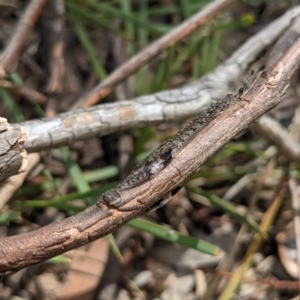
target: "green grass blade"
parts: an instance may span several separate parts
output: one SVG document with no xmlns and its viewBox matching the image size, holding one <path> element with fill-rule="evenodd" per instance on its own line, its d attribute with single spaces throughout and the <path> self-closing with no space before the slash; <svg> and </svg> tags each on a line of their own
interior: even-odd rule
<svg viewBox="0 0 300 300">
<path fill-rule="evenodd" d="M 70 202 L 74 200 L 90 198 L 96 198 L 98 197 L 106 191 L 110 189 L 114 188 L 117 186 L 118 182 L 111 182 L 100 187 L 84 192 L 76 192 L 61 196 L 59 198 L 46 200 L 27 200 L 16 202 L 17 205 L 22 208 L 28 207 L 35 208 L 44 208 L 50 206 L 60 207 L 63 205 L 62 204 Z"/>
<path fill-rule="evenodd" d="M 99 80 L 102 80 L 106 78 L 107 74 L 107 73 L 104 67 L 98 58 L 94 46 L 90 40 L 90 39 L 82 25 L 78 22 L 73 19 L 73 27 L 76 34 L 81 44 L 85 50 L 93 68 Z"/>
<path fill-rule="evenodd" d="M 22 113 L 18 106 L 15 102 L 14 100 L 9 93 L 5 88 L 0 87 L 0 99 L 1 97 L 5 106 L 8 110 L 12 116 L 13 120 L 16 122 L 20 122 L 24 121 L 24 118 Z"/>
<path fill-rule="evenodd" d="M 89 5 L 90 9 L 95 9 L 105 14 L 110 16 L 119 18 L 125 21 L 133 23 L 136 26 L 141 26 L 148 29 L 150 32 L 156 35 L 162 35 L 168 32 L 173 27 L 163 24 L 152 24 L 150 21 L 146 22 L 135 14 L 133 13 L 129 13 L 125 11 L 123 11 L 112 6 L 106 5 L 92 1 L 87 1 L 87 5 Z"/>
<path fill-rule="evenodd" d="M 149 32 L 147 28 L 143 27 L 139 27 L 138 30 L 138 36 L 139 46 L 142 47 L 146 47 L 149 43 Z M 144 22 L 148 22 L 149 18 L 148 9 L 148 0 L 140 0 L 139 7 L 139 13 L 140 17 Z"/>
<path fill-rule="evenodd" d="M 134 37 L 134 23 L 127 20 L 124 21 L 125 25 L 125 28 L 127 35 L 131 37 L 132 41 Z M 126 14 L 130 15 L 132 14 L 131 5 L 129 0 L 120 0 L 122 9 Z M 129 43 L 127 46 L 127 52 L 129 56 L 132 56 L 135 52 L 134 46 L 133 43 Z"/>
<path fill-rule="evenodd" d="M 170 80 L 171 71 L 171 67 L 174 60 L 174 58 L 175 46 L 173 46 L 168 49 L 166 58 L 163 60 L 159 67 L 158 71 L 157 71 L 152 83 L 151 84 L 151 93 L 163 90 L 167 85 L 167 84 Z"/>
<path fill-rule="evenodd" d="M 183 17 L 185 18 L 183 19 L 186 19 L 191 15 L 190 4 L 188 0 L 179 0 L 180 5 L 180 9 L 179 12 L 181 12 Z"/>
<path fill-rule="evenodd" d="M 172 74 L 173 76 L 180 72 L 185 61 L 189 61 L 191 58 L 197 51 L 202 40 L 203 40 L 203 36 L 198 36 L 191 40 L 191 42 L 182 49 L 177 56 L 172 65 Z"/>
<path fill-rule="evenodd" d="M 72 159 L 71 153 L 68 147 L 62 147 L 61 149 L 60 147 L 61 154 L 67 166 L 68 170 L 69 173 L 78 191 L 82 192 L 86 192 L 90 190 L 89 184 L 88 183 L 84 177 L 81 169 L 77 163 Z"/>
<path fill-rule="evenodd" d="M 198 78 L 202 76 L 213 69 L 218 63 L 218 56 L 220 48 L 221 32 L 222 31 L 216 31 L 215 29 L 211 35 L 204 39 L 202 47 L 201 52 L 202 53 L 200 63 L 199 63 L 194 67 L 194 71 L 193 74 L 194 78 Z"/>
<path fill-rule="evenodd" d="M 181 234 L 181 233 L 172 229 L 164 227 L 155 223 L 142 219 L 136 219 L 128 222 L 127 225 L 138 230 L 142 231 L 147 232 L 158 238 L 162 239 L 169 242 L 176 243 L 185 247 L 194 249 L 211 255 L 216 256 L 220 254 L 220 249 L 217 247 L 205 241 Z"/>
<path fill-rule="evenodd" d="M 1 213 L 0 216 L 0 224 L 17 220 L 20 217 L 21 213 L 19 212 L 9 212 L 5 213 Z"/>
<path fill-rule="evenodd" d="M 118 247 L 115 239 L 113 235 L 111 234 L 107 235 L 106 238 L 107 238 L 111 248 L 113 252 L 117 258 L 120 262 L 123 262 L 123 258 L 119 248 Z"/>
<path fill-rule="evenodd" d="M 231 216 L 242 223 L 245 224 L 251 229 L 257 233 L 261 235 L 263 235 L 263 234 L 259 226 L 255 221 L 239 212 L 234 205 L 226 201 L 215 195 L 212 195 L 208 193 L 201 189 L 202 188 L 196 187 L 198 188 L 193 188 L 193 191 L 206 197 L 211 204 L 225 212 L 229 215 Z"/>
<path fill-rule="evenodd" d="M 35 194 L 52 191 L 57 191 L 62 182 L 59 178 L 53 178 L 51 172 L 48 176 L 49 171 L 45 169 L 42 174 L 48 179 L 41 184 L 33 185 L 23 185 L 17 192 L 16 196 L 23 196 L 27 194 Z M 84 172 L 83 175 L 87 182 L 90 183 L 98 182 L 104 180 L 109 179 L 118 175 L 119 171 L 116 166 L 108 166 L 100 169 L 89 171 Z M 95 195 L 89 195 L 92 196 L 99 196 L 99 194 Z M 105 187 L 102 192 L 106 192 Z M 75 185 L 72 183 L 73 187 Z M 108 185 L 103 185 L 104 187 Z M 80 197 L 76 198 L 79 199 Z"/>
<path fill-rule="evenodd" d="M 83 8 L 79 7 L 70 1 L 66 3 L 67 15 L 70 18 L 76 18 L 77 21 L 88 22 L 95 25 L 100 26 L 108 30 L 113 32 L 118 35 L 126 39 L 129 39 L 125 32 L 122 31 L 115 28 L 115 27 L 112 20 L 105 17 L 101 14 L 98 13 L 98 14 L 94 12 L 93 14 L 91 13 L 87 10 Z"/>
<path fill-rule="evenodd" d="M 89 171 L 84 172 L 83 175 L 86 181 L 90 183 L 108 179 L 114 177 L 118 175 L 119 171 L 118 167 L 112 165 L 112 166 L 103 167 L 99 169 L 95 170 Z"/>
</svg>

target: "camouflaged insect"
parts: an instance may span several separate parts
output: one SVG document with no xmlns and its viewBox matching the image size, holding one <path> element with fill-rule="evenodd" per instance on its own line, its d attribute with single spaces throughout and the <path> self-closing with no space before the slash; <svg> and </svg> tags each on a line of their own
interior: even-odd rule
<svg viewBox="0 0 300 300">
<path fill-rule="evenodd" d="M 202 130 L 206 126 L 216 117 L 222 112 L 226 110 L 229 106 L 238 101 L 243 93 L 244 88 L 241 88 L 237 95 L 228 95 L 224 98 L 212 104 L 208 109 L 204 111 L 195 119 L 184 127 L 173 137 L 159 147 L 143 161 L 134 168 L 127 178 L 114 189 L 110 190 L 103 194 L 103 200 L 111 205 L 119 206 L 123 203 L 118 203 L 120 198 L 120 193 L 123 190 L 127 190 L 140 185 L 144 182 L 151 179 L 156 174 L 166 167 L 171 162 L 181 149 L 185 147 L 194 136 L 198 132 Z"/>
</svg>

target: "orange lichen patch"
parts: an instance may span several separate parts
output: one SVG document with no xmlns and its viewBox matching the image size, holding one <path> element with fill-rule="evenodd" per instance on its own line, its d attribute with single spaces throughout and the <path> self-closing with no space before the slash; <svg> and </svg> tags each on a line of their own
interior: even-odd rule
<svg viewBox="0 0 300 300">
<path fill-rule="evenodd" d="M 91 123 L 91 124 L 96 122 L 100 120 L 99 119 L 97 115 L 89 112 L 83 112 L 71 116 L 65 117 L 63 120 L 63 126 L 66 128 L 72 127 L 79 124 L 87 124 Z"/>
<path fill-rule="evenodd" d="M 136 116 L 136 112 L 135 108 L 134 108 L 130 106 L 124 106 L 126 107 L 121 107 L 118 109 L 119 119 L 123 121 L 125 120 L 129 120 L 135 117 Z"/>
</svg>

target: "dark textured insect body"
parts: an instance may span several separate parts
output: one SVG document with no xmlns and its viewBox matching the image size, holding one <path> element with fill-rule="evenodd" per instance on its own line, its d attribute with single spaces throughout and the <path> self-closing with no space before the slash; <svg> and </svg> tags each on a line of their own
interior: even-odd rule
<svg viewBox="0 0 300 300">
<path fill-rule="evenodd" d="M 208 109 L 204 111 L 195 119 L 180 130 L 175 136 L 171 138 L 159 147 L 143 161 L 135 167 L 128 177 L 120 184 L 118 186 L 119 189 L 126 189 L 134 187 L 149 179 L 168 165 L 180 150 L 192 139 L 196 132 L 198 132 L 216 117 L 220 113 L 229 107 L 233 103 L 237 101 L 236 97 L 232 95 L 228 95 L 223 99 L 211 105 Z"/>
<path fill-rule="evenodd" d="M 241 90 L 236 96 L 232 95 L 228 95 L 224 98 L 212 104 L 208 109 L 204 111 L 195 119 L 184 127 L 173 137 L 159 147 L 143 161 L 135 167 L 128 177 L 114 189 L 107 191 L 103 196 L 103 200 L 109 204 L 119 207 L 127 203 L 120 203 L 120 194 L 123 190 L 127 190 L 140 185 L 144 182 L 151 179 L 156 174 L 165 168 L 193 137 L 196 133 L 200 131 L 222 112 L 226 110 L 230 105 L 238 101 L 242 92 Z"/>
</svg>

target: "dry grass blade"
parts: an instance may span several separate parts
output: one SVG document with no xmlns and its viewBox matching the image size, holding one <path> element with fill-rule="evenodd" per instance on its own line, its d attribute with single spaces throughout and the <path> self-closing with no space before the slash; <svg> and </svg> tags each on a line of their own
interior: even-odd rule
<svg viewBox="0 0 300 300">
<path fill-rule="evenodd" d="M 242 263 L 235 271 L 228 284 L 219 297 L 218 300 L 226 300 L 231 299 L 233 294 L 239 286 L 242 279 L 245 273 L 252 263 L 254 255 L 259 248 L 263 240 L 262 236 L 255 234 L 252 242 L 247 251 L 245 255 Z M 265 214 L 262 220 L 261 225 L 261 229 L 266 235 L 269 229 L 273 222 L 280 208 L 285 190 L 285 187 L 282 185 L 279 190 L 278 194 L 276 196 L 273 202 Z"/>
</svg>

